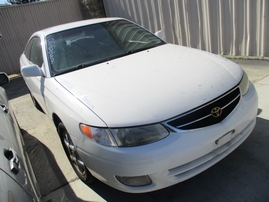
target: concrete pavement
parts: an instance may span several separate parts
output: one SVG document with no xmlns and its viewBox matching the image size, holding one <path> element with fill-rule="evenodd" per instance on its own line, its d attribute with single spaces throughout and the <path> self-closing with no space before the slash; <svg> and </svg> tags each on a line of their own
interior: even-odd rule
<svg viewBox="0 0 269 202">
<path fill-rule="evenodd" d="M 153 192 L 142 194 L 131 194 L 118 191 L 98 181 L 90 185 L 86 185 L 78 179 L 66 157 L 63 150 L 57 133 L 53 124 L 49 118 L 34 108 L 26 87 L 22 78 L 13 79 L 10 83 L 4 86 L 8 94 L 11 106 L 23 131 L 25 141 L 41 190 L 43 197 L 43 201 L 53 202 L 64 201 L 126 201 L 152 202 L 163 201 L 223 201 L 269 201 L 269 112 L 269 61 L 257 60 L 233 60 L 237 63 L 242 66 L 249 76 L 250 80 L 254 82 L 256 88 L 259 96 L 259 109 L 256 127 L 248 139 L 238 148 L 228 156 L 214 166 L 202 173 L 186 181 L 165 189 Z"/>
</svg>

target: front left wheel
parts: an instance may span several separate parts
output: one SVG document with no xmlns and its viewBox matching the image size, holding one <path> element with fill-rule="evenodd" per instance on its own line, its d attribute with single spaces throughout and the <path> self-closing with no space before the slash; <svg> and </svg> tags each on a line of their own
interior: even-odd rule
<svg viewBox="0 0 269 202">
<path fill-rule="evenodd" d="M 71 139 L 69 134 L 65 127 L 61 122 L 58 126 L 58 132 L 60 136 L 62 144 L 64 148 L 66 154 L 74 170 L 78 176 L 82 181 L 86 183 L 90 183 L 93 181 L 93 177 L 84 164 L 84 163 L 78 154 L 72 140 Z"/>
</svg>

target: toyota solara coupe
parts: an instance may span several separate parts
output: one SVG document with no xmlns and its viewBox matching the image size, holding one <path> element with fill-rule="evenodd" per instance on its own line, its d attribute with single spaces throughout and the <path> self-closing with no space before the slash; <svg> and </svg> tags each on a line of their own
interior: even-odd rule
<svg viewBox="0 0 269 202">
<path fill-rule="evenodd" d="M 137 193 L 153 191 L 173 185 L 195 176 L 218 162 L 239 146 L 251 133 L 256 123 L 257 105 L 257 94 L 253 85 L 249 80 L 245 72 L 236 64 L 222 57 L 203 51 L 164 42 L 158 34 L 154 35 L 140 26 L 125 19 L 119 18 L 104 18 L 75 22 L 61 25 L 38 31 L 31 36 L 20 59 L 21 72 L 29 89 L 34 105 L 50 117 L 54 123 L 66 153 L 74 169 L 81 180 L 88 183 L 92 181 L 94 177 L 115 188 L 127 192 Z"/>
</svg>

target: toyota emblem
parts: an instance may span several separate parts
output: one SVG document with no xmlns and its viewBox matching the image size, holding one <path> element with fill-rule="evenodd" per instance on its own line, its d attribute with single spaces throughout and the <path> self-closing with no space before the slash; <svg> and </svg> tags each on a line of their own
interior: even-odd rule
<svg viewBox="0 0 269 202">
<path fill-rule="evenodd" d="M 222 113 L 222 109 L 220 107 L 216 107 L 212 109 L 211 112 L 212 116 L 215 118 L 216 118 L 220 117 Z"/>
</svg>

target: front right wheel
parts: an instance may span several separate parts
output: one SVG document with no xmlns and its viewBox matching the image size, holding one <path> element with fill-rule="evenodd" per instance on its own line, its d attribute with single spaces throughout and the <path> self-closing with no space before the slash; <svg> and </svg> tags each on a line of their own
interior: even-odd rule
<svg viewBox="0 0 269 202">
<path fill-rule="evenodd" d="M 63 147 L 68 158 L 74 170 L 78 176 L 82 181 L 86 183 L 90 183 L 93 181 L 93 177 L 84 164 L 84 163 L 78 154 L 74 145 L 72 141 L 68 132 L 62 122 L 58 126 L 58 132 L 60 136 Z"/>
</svg>

